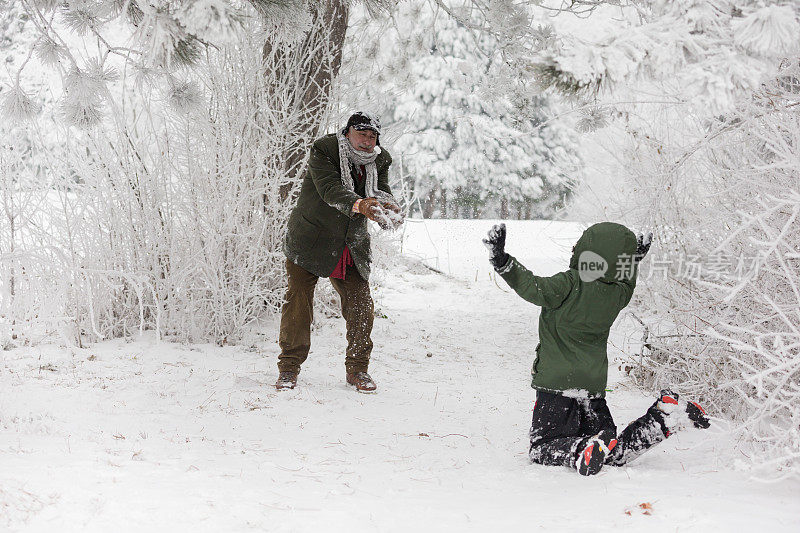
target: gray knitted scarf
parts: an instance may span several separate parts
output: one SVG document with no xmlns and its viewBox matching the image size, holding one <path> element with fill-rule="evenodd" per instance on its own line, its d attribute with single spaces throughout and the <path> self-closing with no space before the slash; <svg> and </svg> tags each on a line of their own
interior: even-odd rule
<svg viewBox="0 0 800 533">
<path fill-rule="evenodd" d="M 380 147 L 376 146 L 374 151 L 370 153 L 356 150 L 340 130 L 336 135 L 338 141 L 341 177 L 343 185 L 347 190 L 354 191 L 355 187 L 354 180 L 351 172 L 353 163 L 357 167 L 364 165 L 366 172 L 366 178 L 365 189 L 366 197 L 383 198 L 392 198 L 386 193 L 378 189 L 378 184 L 377 167 L 375 161 L 380 152 Z"/>
</svg>

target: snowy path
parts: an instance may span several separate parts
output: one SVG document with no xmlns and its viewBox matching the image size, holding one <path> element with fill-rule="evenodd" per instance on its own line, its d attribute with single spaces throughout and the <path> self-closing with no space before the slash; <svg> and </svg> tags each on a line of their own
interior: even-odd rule
<svg viewBox="0 0 800 533">
<path fill-rule="evenodd" d="M 525 452 L 533 396 L 528 375 L 535 338 L 536 308 L 487 281 L 469 283 L 419 270 L 398 272 L 383 293 L 383 318 L 376 319 L 375 348 L 371 371 L 380 393 L 363 396 L 344 386 L 342 319 L 323 319 L 313 335 L 313 350 L 301 374 L 298 389 L 278 394 L 271 386 L 276 376 L 276 323 L 269 324 L 254 347 L 183 346 L 143 339 L 135 342 L 113 341 L 73 352 L 48 346 L 4 352 L 0 385 L 0 531 L 503 531 L 747 531 L 800 531 L 800 482 L 761 484 L 730 468 L 729 438 L 722 429 L 678 434 L 626 468 L 608 468 L 588 480 L 566 469 L 529 465 Z M 636 417 L 653 401 L 619 383 L 608 399 L 619 426 Z M 626 344 L 625 321 L 613 334 L 616 347 Z M 651 514 L 645 515 L 638 504 L 651 504 Z"/>
</svg>

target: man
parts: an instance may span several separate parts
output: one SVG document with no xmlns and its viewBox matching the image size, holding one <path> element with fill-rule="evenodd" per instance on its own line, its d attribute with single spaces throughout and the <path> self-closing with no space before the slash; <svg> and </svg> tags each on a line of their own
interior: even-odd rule
<svg viewBox="0 0 800 533">
<path fill-rule="evenodd" d="M 279 342 L 281 350 L 278 362 L 279 376 L 275 386 L 279 390 L 295 388 L 301 364 L 306 360 L 310 347 L 310 328 L 313 317 L 313 296 L 318 277 L 328 277 L 341 299 L 342 312 L 347 329 L 346 382 L 361 392 L 372 392 L 377 387 L 367 372 L 373 344 L 371 340 L 374 312 L 368 281 L 370 270 L 370 240 L 367 228 L 367 219 L 376 221 L 384 230 L 402 224 L 400 209 L 392 196 L 388 183 L 388 170 L 392 160 L 388 152 L 379 148 L 380 121 L 366 113 L 358 112 L 351 116 L 343 130 L 323 137 L 314 142 L 296 206 L 290 216 L 284 248 L 288 281 L 288 289 L 282 310 Z"/>
</svg>

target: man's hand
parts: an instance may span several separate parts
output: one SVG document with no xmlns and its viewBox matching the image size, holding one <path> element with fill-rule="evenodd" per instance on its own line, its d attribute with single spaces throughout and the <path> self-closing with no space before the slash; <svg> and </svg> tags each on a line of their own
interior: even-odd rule
<svg viewBox="0 0 800 533">
<path fill-rule="evenodd" d="M 391 221 L 392 229 L 396 229 L 404 223 L 405 217 L 399 205 L 397 205 L 393 200 L 383 200 L 381 204 L 385 212 L 386 217 Z"/>
<path fill-rule="evenodd" d="M 637 248 L 636 252 L 634 256 L 634 262 L 639 263 L 649 251 L 652 241 L 653 233 L 649 232 L 646 237 L 640 233 L 637 237 Z"/>
<path fill-rule="evenodd" d="M 391 211 L 397 214 L 401 214 L 401 208 L 394 201 L 388 200 L 384 200 L 380 202 L 383 208 L 387 210 Z"/>
<path fill-rule="evenodd" d="M 499 225 L 494 225 L 488 233 L 488 238 L 483 239 L 484 244 L 490 252 L 490 262 L 496 270 L 501 268 L 507 264 L 510 256 L 504 251 L 506 236 L 506 225 L 503 223 Z"/>
<path fill-rule="evenodd" d="M 374 221 L 380 207 L 380 202 L 375 198 L 369 197 L 358 200 L 354 206 L 354 210 L 355 210 L 369 219 Z"/>
<path fill-rule="evenodd" d="M 354 211 L 356 210 L 370 220 L 375 221 L 383 230 L 395 229 L 404 222 L 404 218 L 399 207 L 394 202 L 388 201 L 380 201 L 373 197 L 368 197 L 358 200 L 354 207 Z"/>
</svg>

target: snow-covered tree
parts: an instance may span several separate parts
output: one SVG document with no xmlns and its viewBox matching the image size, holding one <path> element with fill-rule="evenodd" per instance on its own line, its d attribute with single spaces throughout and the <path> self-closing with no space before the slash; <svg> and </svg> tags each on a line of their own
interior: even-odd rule
<svg viewBox="0 0 800 533">
<path fill-rule="evenodd" d="M 501 41 L 505 59 L 518 75 L 535 81 L 544 88 L 554 88 L 567 95 L 588 98 L 647 79 L 673 82 L 681 87 L 681 99 L 701 109 L 716 112 L 731 108 L 738 97 L 746 96 L 775 74 L 778 60 L 798 52 L 800 28 L 800 4 L 785 0 L 573 0 L 534 2 L 540 6 L 534 9 L 513 0 L 472 0 L 466 4 L 457 0 L 431 0 L 437 5 L 466 24 L 487 30 Z M 591 32 L 558 34 L 551 23 L 553 17 L 576 15 L 591 17 L 596 10 L 614 18 L 616 30 L 598 40 Z M 476 13 L 480 15 L 480 24 L 474 24 Z"/>
<path fill-rule="evenodd" d="M 374 102 L 394 138 L 393 149 L 397 156 L 399 170 L 411 183 L 412 209 L 425 216 L 478 217 L 548 217 L 563 204 L 571 183 L 580 174 L 580 162 L 575 152 L 576 138 L 573 130 L 555 117 L 556 111 L 548 97 L 531 93 L 519 85 L 507 85 L 507 72 L 497 38 L 468 28 L 442 11 L 418 1 L 401 4 L 393 15 L 392 24 L 370 48 L 367 56 L 382 68 L 371 77 L 373 83 L 366 89 L 366 98 Z M 353 46 L 363 48 L 366 44 L 359 40 Z"/>
</svg>

